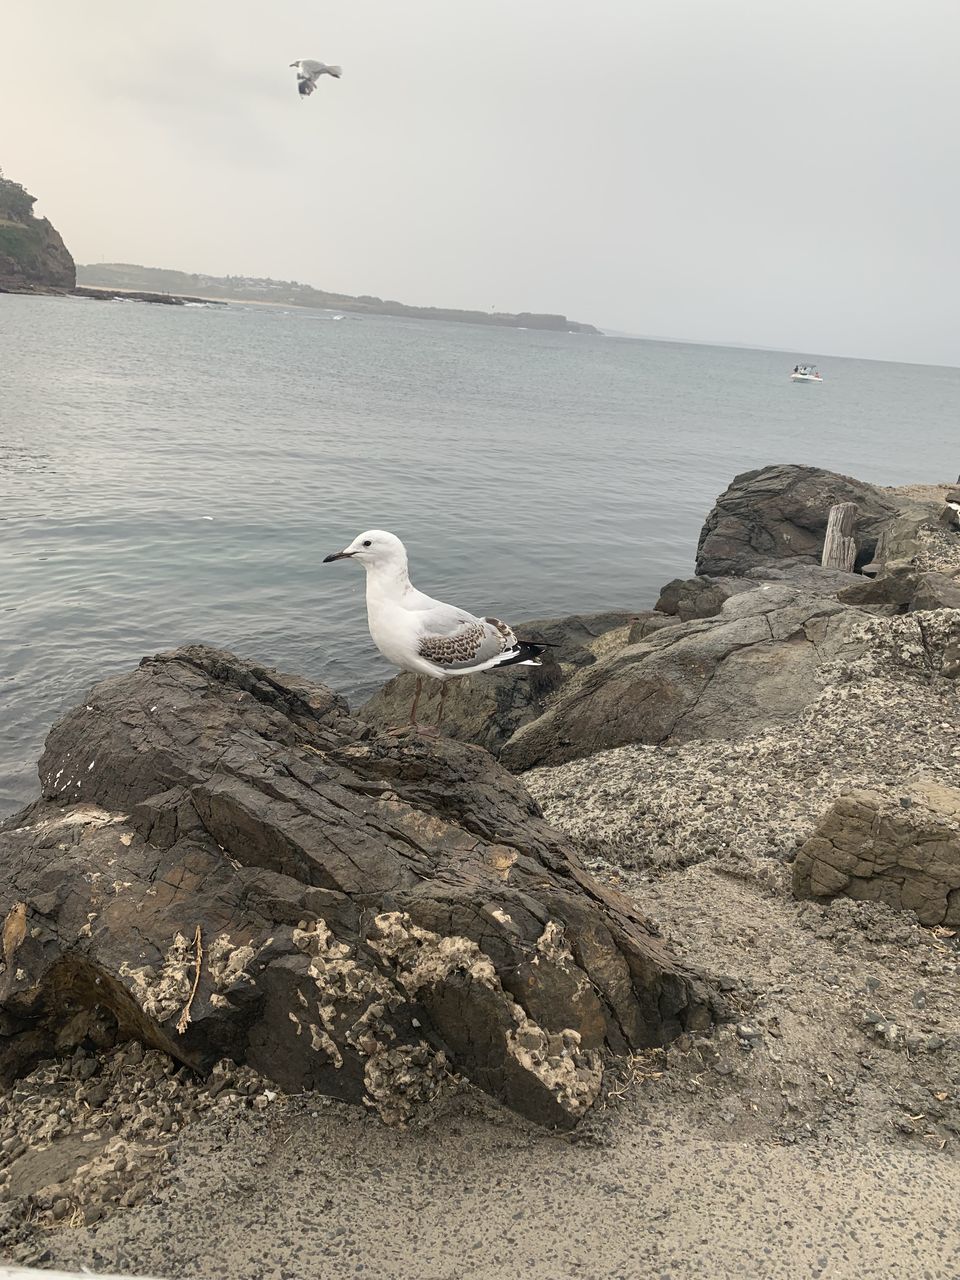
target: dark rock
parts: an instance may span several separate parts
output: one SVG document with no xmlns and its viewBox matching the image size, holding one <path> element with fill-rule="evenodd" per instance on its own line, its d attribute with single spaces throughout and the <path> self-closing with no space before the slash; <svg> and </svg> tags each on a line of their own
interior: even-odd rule
<svg viewBox="0 0 960 1280">
<path fill-rule="evenodd" d="M 839 895 L 867 901 L 881 901 L 896 909 L 914 911 L 922 925 L 960 927 L 960 790 L 931 782 L 915 782 L 906 789 L 911 803 L 907 809 L 885 793 L 871 790 L 856 790 L 836 800 L 799 852 L 793 871 L 793 890 L 798 897 L 832 898 Z"/>
<path fill-rule="evenodd" d="M 663 588 L 655 606 L 656 610 L 668 615 L 675 616 L 682 621 L 711 617 L 719 613 L 724 602 L 734 594 L 757 589 L 758 583 L 735 577 L 718 577 L 697 576 L 687 579 L 674 579 Z"/>
<path fill-rule="evenodd" d="M 414 736 L 378 736 L 324 686 L 260 667 L 223 651 L 194 646 L 144 660 L 135 672 L 101 683 L 50 731 L 40 766 L 43 799 L 0 825 L 0 904 L 6 965 L 0 977 L 0 1067 L 9 1075 L 91 1039 L 138 1039 L 204 1074 L 227 1056 L 294 1090 L 310 1089 L 373 1106 L 386 1120 L 401 1121 L 454 1070 L 532 1119 L 568 1126 L 587 1110 L 600 1089 L 601 1051 L 625 1052 L 663 1043 L 685 1029 L 708 1026 L 713 1001 L 704 983 L 654 939 L 628 899 L 605 889 L 582 869 L 566 838 L 547 826 L 524 787 L 479 748 Z"/>
<path fill-rule="evenodd" d="M 960 608 L 960 581 L 946 573 L 920 570 L 912 561 L 889 562 L 875 578 L 858 578 L 838 594 L 841 601 L 864 607 L 887 607 L 891 612 L 926 611 L 944 608 Z"/>
<path fill-rule="evenodd" d="M 854 502 L 859 510 L 854 534 L 858 547 L 857 566 L 872 560 L 882 529 L 899 513 L 893 498 L 871 485 L 818 468 L 795 465 L 776 465 L 739 475 L 717 501 L 702 529 L 697 552 L 696 574 L 714 576 L 732 575 L 741 576 L 754 567 L 783 558 L 799 558 L 819 565 L 830 508 L 840 502 Z"/>
<path fill-rule="evenodd" d="M 811 596 L 787 585 L 763 585 L 728 598 L 719 617 L 681 623 L 617 651 L 581 673 L 562 690 L 542 717 L 521 728 L 504 747 L 500 758 L 513 771 L 556 764 L 629 743 L 665 744 L 701 738 L 740 738 L 776 723 L 788 723 L 820 692 L 819 665 L 839 656 L 854 658 L 863 651 L 864 641 L 851 638 L 858 612 L 826 598 Z"/>
<path fill-rule="evenodd" d="M 523 638 L 550 645 L 541 667 L 522 667 L 478 674 L 449 683 L 443 719 L 443 735 L 458 741 L 476 743 L 497 756 L 503 745 L 520 726 L 540 716 L 548 700 L 575 671 L 597 661 L 597 654 L 627 642 L 629 629 L 640 621 L 636 612 L 612 611 L 607 613 L 532 621 L 516 625 L 515 631 Z M 407 724 L 415 689 L 415 676 L 404 672 L 390 680 L 358 710 L 358 717 L 378 726 L 390 726 Z M 439 694 L 439 683 L 427 681 L 417 714 L 426 724 L 435 717 L 434 706 Z"/>
<path fill-rule="evenodd" d="M 903 612 L 907 610 L 917 590 L 921 574 L 911 561 L 891 561 L 874 577 L 853 577 L 846 588 L 839 593 L 839 598 L 842 602 L 864 607 L 887 607 L 893 612 Z"/>
<path fill-rule="evenodd" d="M 910 603 L 910 611 L 926 611 L 946 608 L 953 609 L 960 609 L 960 581 L 955 577 L 939 572 L 928 572 L 921 575 L 917 588 Z"/>
</svg>

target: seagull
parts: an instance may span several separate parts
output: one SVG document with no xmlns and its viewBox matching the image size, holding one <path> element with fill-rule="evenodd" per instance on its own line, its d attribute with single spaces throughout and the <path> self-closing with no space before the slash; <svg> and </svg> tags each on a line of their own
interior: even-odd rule
<svg viewBox="0 0 960 1280">
<path fill-rule="evenodd" d="M 342 75 L 342 67 L 329 65 L 322 62 L 308 59 L 294 62 L 288 65 L 297 69 L 298 90 L 301 96 L 305 97 L 313 93 L 320 75 L 326 74 L 339 79 Z"/>
<path fill-rule="evenodd" d="M 480 618 L 459 607 L 436 600 L 416 589 L 409 579 L 407 551 L 398 536 L 383 530 L 370 530 L 358 535 L 344 550 L 325 556 L 323 563 L 355 558 L 366 569 L 366 596 L 369 632 L 380 652 L 392 665 L 416 675 L 416 688 L 410 714 L 410 726 L 419 728 L 416 715 L 424 674 L 441 682 L 439 710 L 435 727 L 424 732 L 439 733 L 448 681 L 493 668 L 520 665 L 542 666 L 540 656 L 548 646 L 519 640 L 507 623 L 492 617 Z"/>
</svg>

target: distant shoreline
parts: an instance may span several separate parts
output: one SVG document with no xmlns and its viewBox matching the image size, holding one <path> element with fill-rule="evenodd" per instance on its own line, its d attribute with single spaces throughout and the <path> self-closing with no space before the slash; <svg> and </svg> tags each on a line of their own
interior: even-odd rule
<svg viewBox="0 0 960 1280">
<path fill-rule="evenodd" d="M 77 266 L 78 287 L 101 291 L 151 293 L 161 300 L 166 295 L 215 302 L 234 302 L 246 304 L 271 304 L 355 314 L 397 316 L 405 318 L 602 336 L 602 331 L 592 325 L 572 320 L 561 314 L 524 312 L 514 313 L 413 305 L 369 295 L 348 295 L 322 290 L 297 282 L 251 277 L 218 277 L 124 263 L 101 263 Z"/>
</svg>

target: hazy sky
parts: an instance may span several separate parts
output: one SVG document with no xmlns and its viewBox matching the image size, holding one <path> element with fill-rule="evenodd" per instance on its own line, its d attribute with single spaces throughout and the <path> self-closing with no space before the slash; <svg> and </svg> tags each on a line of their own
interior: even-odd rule
<svg viewBox="0 0 960 1280">
<path fill-rule="evenodd" d="M 960 364 L 960 6 L 953 0 L 816 0 L 794 5 L 758 0 L 314 0 L 31 0 L 5 8 L 0 49 L 0 166 L 30 188 L 79 261 L 118 260 L 215 273 L 266 275 L 426 304 L 550 310 L 632 333 L 783 347 L 795 351 Z M 345 75 L 301 102 L 288 63 L 301 57 L 342 63 Z"/>
</svg>

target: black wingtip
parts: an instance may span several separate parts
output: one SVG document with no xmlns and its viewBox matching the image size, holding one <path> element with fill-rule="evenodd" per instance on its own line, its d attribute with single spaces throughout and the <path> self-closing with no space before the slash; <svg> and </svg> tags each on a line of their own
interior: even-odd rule
<svg viewBox="0 0 960 1280">
<path fill-rule="evenodd" d="M 516 649 L 508 657 L 498 664 L 498 666 L 516 665 L 523 663 L 542 665 L 541 658 L 548 648 L 558 646 L 541 643 L 518 641 Z"/>
</svg>

